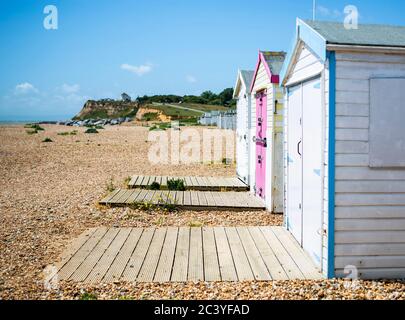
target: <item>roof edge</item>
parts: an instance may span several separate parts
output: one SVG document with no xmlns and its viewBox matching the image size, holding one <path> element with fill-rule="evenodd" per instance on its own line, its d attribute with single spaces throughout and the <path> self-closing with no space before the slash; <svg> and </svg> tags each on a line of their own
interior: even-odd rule
<svg viewBox="0 0 405 320">
<path fill-rule="evenodd" d="M 308 45 L 311 49 L 323 62 L 326 61 L 327 55 L 327 41 L 323 36 L 301 19 L 297 18 L 296 25 L 296 34 L 293 39 L 292 50 L 290 50 L 282 69 L 280 73 L 281 83 L 284 84 L 288 75 L 291 69 L 293 60 L 294 60 L 299 44 L 302 42 Z"/>
</svg>

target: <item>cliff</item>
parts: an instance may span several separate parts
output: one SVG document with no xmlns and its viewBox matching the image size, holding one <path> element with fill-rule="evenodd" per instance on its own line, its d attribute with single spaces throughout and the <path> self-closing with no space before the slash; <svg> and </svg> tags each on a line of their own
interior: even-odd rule
<svg viewBox="0 0 405 320">
<path fill-rule="evenodd" d="M 96 100 L 88 100 L 84 105 L 81 111 L 73 118 L 74 120 L 97 119 L 110 119 L 124 117 L 135 117 L 136 114 L 139 108 L 138 103 L 129 101 L 117 101 L 108 99 L 95 101 Z"/>
</svg>

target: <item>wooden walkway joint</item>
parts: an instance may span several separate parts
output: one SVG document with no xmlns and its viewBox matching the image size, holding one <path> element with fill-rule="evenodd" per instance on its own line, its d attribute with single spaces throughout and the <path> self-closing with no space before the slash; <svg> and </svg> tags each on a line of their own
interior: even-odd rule
<svg viewBox="0 0 405 320">
<path fill-rule="evenodd" d="M 69 280 L 88 283 L 111 282 L 119 281 L 142 282 L 233 281 L 244 281 L 255 280 L 259 281 L 305 279 L 319 279 L 323 276 L 288 231 L 281 227 L 205 227 L 201 228 L 179 227 L 161 228 L 96 228 L 86 231 L 67 248 L 57 265 L 58 271 L 57 275 L 60 280 Z"/>
<path fill-rule="evenodd" d="M 248 191 L 249 187 L 242 181 L 236 177 L 209 177 L 187 176 L 150 176 L 136 175 L 131 178 L 128 184 L 128 188 L 132 189 L 135 188 L 146 189 L 153 183 L 158 183 L 161 187 L 161 189 L 167 189 L 167 181 L 172 179 L 177 180 L 182 179 L 187 190 L 212 191 Z"/>
<path fill-rule="evenodd" d="M 265 206 L 263 201 L 252 194 L 248 192 L 238 192 L 232 191 L 226 192 L 204 191 L 177 191 L 159 190 L 133 189 L 117 189 L 99 201 L 99 204 L 111 206 L 127 206 L 137 204 L 143 204 L 162 205 L 169 204 L 183 209 L 200 210 L 209 209 L 213 210 L 217 209 L 240 210 L 265 210 Z"/>
</svg>

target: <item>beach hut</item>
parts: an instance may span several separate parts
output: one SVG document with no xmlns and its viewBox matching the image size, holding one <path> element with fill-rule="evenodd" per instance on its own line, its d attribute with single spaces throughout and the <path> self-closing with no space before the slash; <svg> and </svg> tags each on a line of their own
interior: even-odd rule
<svg viewBox="0 0 405 320">
<path fill-rule="evenodd" d="M 250 88 L 252 97 L 251 120 L 250 161 L 251 189 L 258 197 L 262 198 L 265 203 L 268 210 L 275 213 L 283 213 L 283 95 L 282 90 L 279 85 L 279 76 L 286 54 L 282 52 L 259 51 L 258 59 Z"/>
<path fill-rule="evenodd" d="M 249 169 L 250 155 L 249 151 L 251 136 L 251 101 L 250 88 L 254 73 L 254 71 L 240 70 L 239 69 L 236 82 L 234 89 L 233 98 L 237 100 L 236 133 L 236 164 L 237 176 L 248 185 L 250 185 L 250 173 Z"/>
<path fill-rule="evenodd" d="M 303 21 L 298 19 L 294 47 L 289 54 L 280 76 L 282 84 L 286 89 L 285 132 L 285 197 L 286 227 L 328 277 L 357 276 L 361 278 L 405 278 L 405 39 L 405 27 L 398 27 L 378 25 L 358 25 L 358 29 L 350 29 L 342 23 Z"/>
</svg>

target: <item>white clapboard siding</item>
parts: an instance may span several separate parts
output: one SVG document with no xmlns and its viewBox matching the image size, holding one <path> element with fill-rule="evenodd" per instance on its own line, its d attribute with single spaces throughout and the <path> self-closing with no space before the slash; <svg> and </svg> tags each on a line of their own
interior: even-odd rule
<svg viewBox="0 0 405 320">
<path fill-rule="evenodd" d="M 368 142 L 358 141 L 336 141 L 335 148 L 335 149 L 336 154 L 368 154 L 369 150 L 369 146 Z"/>
<path fill-rule="evenodd" d="M 337 257 L 335 263 L 337 269 L 343 269 L 347 266 L 352 265 L 358 268 L 405 268 L 405 256 L 384 256 L 370 257 L 347 256 L 345 257 Z"/>
<path fill-rule="evenodd" d="M 339 102 L 340 103 L 336 103 L 336 115 L 339 116 L 353 116 L 368 117 L 369 115 L 369 104 L 363 103 L 359 103 L 355 104 L 351 103 L 347 103 Z"/>
<path fill-rule="evenodd" d="M 405 256 L 405 243 L 370 243 L 366 244 L 337 244 L 335 247 L 335 253 L 337 257 L 352 256 L 362 256 L 366 257 L 371 256 L 371 257 L 382 256 L 392 256 L 396 255 L 401 256 Z"/>
<path fill-rule="evenodd" d="M 358 276 L 359 278 L 372 279 L 387 279 L 391 278 L 393 279 L 404 278 L 405 268 L 370 268 L 368 269 L 362 268 L 358 269 L 357 268 Z M 343 277 L 347 276 L 342 269 L 337 269 L 336 272 L 336 277 Z"/>
<path fill-rule="evenodd" d="M 388 219 L 402 218 L 405 219 L 405 206 L 381 206 L 383 205 L 375 206 L 368 206 L 339 206 L 335 208 L 335 219 L 353 218 L 351 219 L 359 218 Z"/>
<path fill-rule="evenodd" d="M 335 223 L 335 227 L 337 231 L 382 231 L 386 230 L 391 231 L 405 231 L 405 219 L 336 219 Z"/>
<path fill-rule="evenodd" d="M 298 57 L 295 65 L 293 70 L 290 75 L 287 85 L 291 85 L 291 84 L 300 82 L 311 77 L 315 76 L 319 74 L 323 71 L 323 65 L 314 54 L 311 53 L 307 48 L 303 47 Z"/>
<path fill-rule="evenodd" d="M 391 194 L 398 193 L 405 193 L 405 180 L 391 181 L 388 183 L 385 181 L 364 181 L 358 180 L 354 181 L 350 180 L 348 181 L 336 181 L 335 187 L 338 194 L 343 192 L 350 193 L 387 193 Z M 405 219 L 405 211 L 403 215 Z"/>
<path fill-rule="evenodd" d="M 336 180 L 382 180 L 387 181 L 396 180 L 405 180 L 405 170 L 397 170 L 393 169 L 387 170 L 375 169 L 371 169 L 367 167 L 336 167 Z"/>
<path fill-rule="evenodd" d="M 405 277 L 405 169 L 369 169 L 369 137 L 368 130 L 369 126 L 370 78 L 377 77 L 405 77 L 405 56 L 401 55 L 353 53 L 336 53 L 336 61 L 336 131 L 335 206 L 335 266 L 336 276 L 342 276 L 346 265 L 353 265 L 357 267 L 361 278 L 388 278 Z"/>
<path fill-rule="evenodd" d="M 365 244 L 370 243 L 405 243 L 405 231 L 338 231 L 335 235 L 335 244 L 348 244 L 361 243 Z"/>
<path fill-rule="evenodd" d="M 355 79 L 339 79 L 339 80 L 336 84 L 336 90 L 338 91 L 353 92 L 364 92 L 368 93 L 370 84 L 369 80 L 359 79 L 361 80 Z"/>
<path fill-rule="evenodd" d="M 336 128 L 342 128 L 363 129 L 368 129 L 369 127 L 369 119 L 368 117 L 360 116 L 336 116 Z"/>
<path fill-rule="evenodd" d="M 341 129 L 336 129 L 336 141 L 359 141 L 368 142 L 369 138 L 369 134 L 368 129 L 361 129 L 345 128 L 347 129 L 339 128 Z"/>
<path fill-rule="evenodd" d="M 371 206 L 377 206 L 381 205 L 390 206 L 401 206 L 405 205 L 405 193 L 395 194 L 387 193 L 389 194 L 380 194 L 372 193 L 374 194 L 366 193 L 357 194 L 347 193 L 337 193 L 335 197 L 335 205 L 340 206 L 362 206 L 366 205 Z"/>
<path fill-rule="evenodd" d="M 368 154 L 336 154 L 335 159 L 336 164 L 337 166 L 346 167 L 355 167 L 368 166 L 369 162 L 369 158 Z"/>
</svg>

